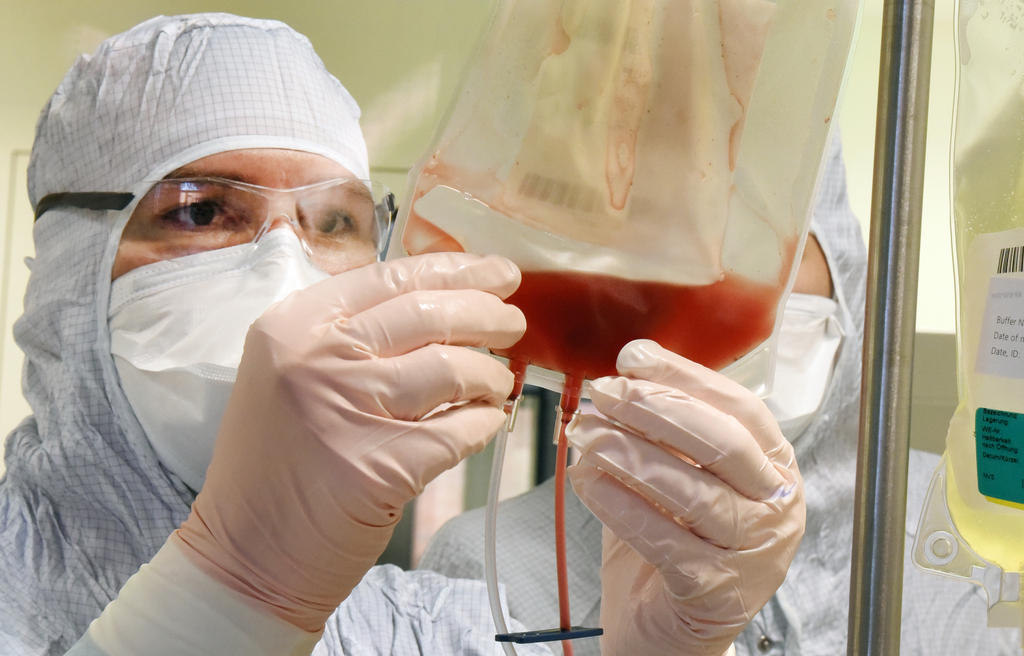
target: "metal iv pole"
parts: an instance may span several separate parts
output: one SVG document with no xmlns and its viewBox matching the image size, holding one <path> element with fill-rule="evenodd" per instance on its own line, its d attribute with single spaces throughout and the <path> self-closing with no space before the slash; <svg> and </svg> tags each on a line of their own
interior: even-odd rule
<svg viewBox="0 0 1024 656">
<path fill-rule="evenodd" d="M 847 656 L 891 656 L 899 653 L 909 440 L 911 378 L 915 325 L 922 194 L 934 0 L 884 0 L 872 201 L 857 471 Z"/>
</svg>

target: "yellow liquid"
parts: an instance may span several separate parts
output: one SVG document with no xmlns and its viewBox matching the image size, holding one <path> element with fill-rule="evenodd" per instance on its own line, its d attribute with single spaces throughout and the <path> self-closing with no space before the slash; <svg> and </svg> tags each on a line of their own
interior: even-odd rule
<svg viewBox="0 0 1024 656">
<path fill-rule="evenodd" d="M 946 461 L 947 508 L 959 533 L 982 558 L 997 565 L 1006 571 L 1024 571 L 1024 509 L 1017 504 L 991 500 L 978 492 L 973 419 L 974 413 L 961 406 L 951 422 L 947 445 L 948 457 Z"/>
<path fill-rule="evenodd" d="M 1024 505 L 1013 502 L 1024 499 L 1024 492 L 1007 500 L 990 498 L 980 494 L 978 486 L 978 465 L 975 432 L 976 411 L 979 407 L 1024 414 L 1024 379 L 979 372 L 979 358 L 985 358 L 991 343 L 984 324 L 989 296 L 989 276 L 973 275 L 980 271 L 992 271 L 1000 243 L 1024 244 L 1024 228 L 1017 229 L 976 236 L 961 265 L 967 275 L 961 278 L 959 338 L 960 403 L 950 423 L 946 446 L 946 502 L 951 518 L 961 536 L 980 557 L 1008 571 L 1024 572 Z M 1024 479 L 1024 473 L 1013 469 L 987 469 L 996 475 Z"/>
<path fill-rule="evenodd" d="M 959 38 L 969 45 L 970 57 L 963 60 L 959 72 L 953 186 L 954 233 L 957 253 L 958 313 L 957 333 L 959 405 L 950 424 L 946 448 L 946 503 L 958 532 L 982 558 L 1012 572 L 1024 570 L 1024 505 L 983 496 L 978 490 L 978 468 L 975 438 L 975 414 L 978 407 L 1024 414 L 1024 378 L 990 375 L 978 371 L 979 356 L 984 359 L 991 335 L 983 334 L 991 278 L 997 275 L 995 264 L 1000 248 L 1024 245 L 1024 96 L 1015 91 L 1019 85 L 1020 33 L 997 15 L 978 12 L 960 29 Z M 999 274 L 1000 277 L 1023 278 L 1024 273 Z"/>
</svg>

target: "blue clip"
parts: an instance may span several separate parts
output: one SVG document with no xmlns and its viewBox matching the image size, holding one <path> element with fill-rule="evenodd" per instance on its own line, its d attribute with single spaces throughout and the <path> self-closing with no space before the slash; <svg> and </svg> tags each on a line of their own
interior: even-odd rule
<svg viewBox="0 0 1024 656">
<path fill-rule="evenodd" d="M 530 643 L 560 641 L 599 636 L 603 634 L 603 628 L 591 628 L 574 626 L 567 630 L 557 628 L 495 635 L 496 642 Z"/>
</svg>

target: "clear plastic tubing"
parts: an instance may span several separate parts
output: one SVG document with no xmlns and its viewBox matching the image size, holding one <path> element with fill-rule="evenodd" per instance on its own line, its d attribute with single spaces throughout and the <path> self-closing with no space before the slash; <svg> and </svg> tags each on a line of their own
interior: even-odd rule
<svg viewBox="0 0 1024 656">
<path fill-rule="evenodd" d="M 485 537 L 484 550 L 485 578 L 491 614 L 498 634 L 508 634 L 499 594 L 496 559 L 496 532 L 497 510 L 503 466 L 509 433 L 513 427 L 524 382 L 527 363 L 512 360 L 509 366 L 515 377 L 513 390 L 506 403 L 507 418 L 495 437 L 485 517 Z M 501 642 L 502 647 L 506 656 L 516 656 L 517 652 L 511 642 Z"/>
<path fill-rule="evenodd" d="M 510 422 L 506 421 L 496 434 L 490 478 L 485 519 L 485 576 L 490 608 L 496 629 L 498 634 L 507 634 L 509 631 L 504 618 L 499 593 L 496 560 L 496 531 L 497 509 L 503 464 L 506 450 Z M 506 656 L 516 656 L 516 651 L 512 643 L 502 642 L 501 644 Z"/>
</svg>

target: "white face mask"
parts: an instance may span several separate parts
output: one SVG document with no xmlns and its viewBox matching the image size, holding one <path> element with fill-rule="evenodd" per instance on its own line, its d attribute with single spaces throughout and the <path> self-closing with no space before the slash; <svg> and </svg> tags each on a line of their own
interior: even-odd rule
<svg viewBox="0 0 1024 656">
<path fill-rule="evenodd" d="M 108 315 L 112 355 L 126 396 L 161 462 L 195 491 L 201 488 L 225 407 L 235 379 L 249 325 L 270 306 L 292 292 L 329 277 L 310 262 L 293 230 L 276 228 L 255 243 L 203 252 L 142 266 L 119 277 L 112 283 Z"/>
<path fill-rule="evenodd" d="M 775 369 L 772 392 L 765 402 L 778 420 L 784 434 L 790 441 L 800 435 L 811 422 L 821 405 L 832 379 L 836 358 L 844 333 L 837 315 L 839 306 L 834 300 L 823 296 L 793 293 L 786 302 L 778 339 Z"/>
</svg>

